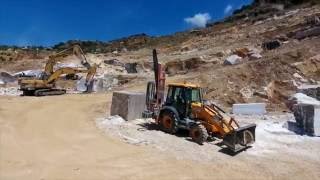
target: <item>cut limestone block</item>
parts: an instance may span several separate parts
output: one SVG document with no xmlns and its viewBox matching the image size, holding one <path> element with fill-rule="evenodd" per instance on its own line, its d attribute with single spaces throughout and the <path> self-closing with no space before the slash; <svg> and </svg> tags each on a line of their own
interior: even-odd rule
<svg viewBox="0 0 320 180">
<path fill-rule="evenodd" d="M 312 105 L 304 104 L 298 104 L 294 106 L 294 114 L 296 121 L 297 127 L 301 129 L 302 134 L 306 134 L 312 136 L 320 136 L 320 108 L 316 106 Z"/>
<path fill-rule="evenodd" d="M 118 115 L 125 119 L 126 120 L 132 120 L 137 119 L 142 117 L 142 113 L 145 109 L 145 93 L 130 92 L 124 91 L 117 91 L 113 93 L 111 109 L 111 116 Z"/>
<path fill-rule="evenodd" d="M 314 107 L 313 105 L 303 104 L 297 104 L 299 105 L 295 105 L 294 110 L 294 115 L 296 120 L 297 126 L 297 127 L 302 130 L 302 134 L 306 134 L 311 135 L 313 134 L 313 129 L 311 129 L 311 123 L 309 122 L 312 122 L 314 118 Z"/>
<path fill-rule="evenodd" d="M 314 135 L 316 136 L 320 136 L 320 108 L 318 107 L 319 108 L 315 108 L 314 123 Z"/>
<path fill-rule="evenodd" d="M 249 103 L 247 104 L 233 104 L 233 106 L 232 110 L 233 114 L 238 114 L 255 115 L 262 115 L 266 113 L 266 104 L 264 103 Z"/>
</svg>

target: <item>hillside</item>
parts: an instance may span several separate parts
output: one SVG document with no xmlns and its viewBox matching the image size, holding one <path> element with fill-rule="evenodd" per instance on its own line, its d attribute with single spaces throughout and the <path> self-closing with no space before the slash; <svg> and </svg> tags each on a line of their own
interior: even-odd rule
<svg viewBox="0 0 320 180">
<path fill-rule="evenodd" d="M 39 180 L 58 179 L 94 180 L 117 179 L 264 179 L 293 179 L 314 180 L 320 177 L 320 76 L 320 0 L 255 0 L 252 4 L 235 11 L 232 15 L 219 21 L 207 23 L 205 28 L 192 29 L 164 36 L 156 37 L 142 33 L 106 42 L 98 41 L 71 40 L 59 43 L 51 47 L 23 47 L 0 45 L 0 179 L 35 179 Z M 163 65 L 166 73 L 166 84 L 177 82 L 201 85 L 204 99 L 196 97 L 199 91 L 187 91 L 174 87 L 165 102 L 159 102 L 145 99 L 146 86 L 149 81 L 154 81 L 152 49 L 157 49 L 159 62 Z M 47 73 L 43 73 L 46 64 L 52 57 L 58 61 L 53 68 L 46 66 Z M 96 66 L 97 70 L 92 82 L 86 75 L 88 69 L 94 71 Z M 151 112 L 146 113 L 145 101 L 148 105 L 156 102 L 160 105 L 148 108 Z M 75 44 L 79 44 L 84 51 L 85 56 L 78 56 L 80 51 Z M 69 12 L 75 4 L 73 2 L 64 4 Z M 97 2 L 84 2 L 85 5 L 97 5 Z M 88 85 L 93 85 L 93 92 L 87 91 Z M 152 118 L 144 118 L 142 114 L 152 115 Z M 87 12 L 82 15 L 90 17 Z M 57 79 L 51 77 L 57 74 Z M 195 2 L 187 5 L 193 6 Z"/>
<path fill-rule="evenodd" d="M 157 37 L 152 37 L 145 34 L 140 34 L 108 42 L 88 41 L 69 41 L 65 43 L 60 43 L 50 48 L 35 47 L 25 49 L 8 47 L 0 52 L 0 70 L 12 73 L 23 70 L 42 69 L 48 55 L 76 44 L 80 44 L 91 61 L 100 64 L 99 77 L 111 76 L 117 79 L 112 85 L 101 85 L 105 87 L 111 87 L 116 88 L 130 86 L 143 85 L 147 79 L 152 78 L 151 65 L 151 52 L 153 48 L 158 49 L 160 62 L 165 63 L 169 81 L 178 81 L 185 80 L 200 84 L 206 89 L 206 97 L 226 106 L 239 102 L 268 102 L 271 109 L 283 109 L 286 98 L 301 84 L 314 84 L 320 81 L 320 60 L 318 54 L 318 50 L 320 46 L 319 35 L 319 26 L 320 6 L 313 3 L 300 4 L 300 1 L 273 1 L 277 4 L 267 4 L 271 1 L 256 1 L 252 5 L 244 7 L 240 10 L 235 11 L 234 15 L 222 21 L 210 24 L 205 28 L 176 33 L 172 35 Z M 225 65 L 225 60 L 235 53 L 242 58 L 234 65 Z M 65 63 L 77 63 L 74 57 L 66 58 Z M 115 60 L 121 62 L 119 66 L 107 60 Z M 126 63 L 133 70 L 129 73 Z M 272 42 L 280 45 L 274 48 Z M 279 9 L 279 3 L 284 7 Z M 271 48 L 267 44 L 271 42 Z"/>
</svg>

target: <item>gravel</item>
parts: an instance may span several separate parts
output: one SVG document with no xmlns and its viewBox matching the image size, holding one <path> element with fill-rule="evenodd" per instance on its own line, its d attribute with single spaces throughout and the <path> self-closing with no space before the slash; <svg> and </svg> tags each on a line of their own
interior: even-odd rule
<svg viewBox="0 0 320 180">
<path fill-rule="evenodd" d="M 171 135 L 158 130 L 152 119 L 139 119 L 132 121 L 126 121 L 117 115 L 105 118 L 100 118 L 96 120 L 97 127 L 102 130 L 108 135 L 118 138 L 127 143 L 139 146 L 148 146 L 170 154 L 174 156 L 178 159 L 186 159 L 198 161 L 214 161 L 232 158 L 223 145 L 220 145 L 221 141 L 220 139 L 215 139 L 201 146 L 191 141 L 191 138 L 189 137 L 187 132 L 180 132 L 176 135 Z M 256 141 L 252 147 L 238 154 L 237 157 L 242 158 L 247 158 L 266 157 L 271 155 L 275 155 L 283 153 L 290 153 L 293 155 L 301 155 L 301 153 L 309 154 L 305 157 L 320 159 L 316 152 L 319 148 L 320 138 L 315 137 L 301 136 L 287 129 L 287 123 L 295 121 L 293 115 L 289 113 L 284 113 L 282 114 L 270 114 L 258 116 L 252 116 L 238 115 L 234 117 L 242 124 L 253 123 L 257 123 L 256 134 Z"/>
</svg>

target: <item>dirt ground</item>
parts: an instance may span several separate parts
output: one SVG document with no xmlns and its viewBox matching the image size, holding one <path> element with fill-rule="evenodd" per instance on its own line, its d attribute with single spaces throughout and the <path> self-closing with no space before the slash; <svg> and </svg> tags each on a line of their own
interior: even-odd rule
<svg viewBox="0 0 320 180">
<path fill-rule="evenodd" d="M 273 153 L 267 156 L 253 156 L 246 152 L 233 156 L 225 155 L 213 148 L 212 155 L 217 154 L 218 159 L 202 160 L 203 156 L 199 156 L 199 160 L 178 159 L 168 151 L 163 151 L 147 146 L 139 146 L 128 144 L 113 136 L 108 135 L 96 127 L 95 118 L 105 117 L 111 102 L 111 93 L 107 94 L 95 94 L 85 95 L 77 94 L 61 96 L 36 98 L 37 97 L 0 97 L 0 179 L 94 179 L 214 179 L 300 179 L 317 179 L 320 175 L 319 171 L 320 165 L 319 157 L 316 153 L 320 147 L 314 144 L 309 152 L 310 146 L 304 151 L 293 154 L 285 149 L 278 153 Z M 268 139 L 261 137 L 265 144 Z M 302 153 L 315 153 L 305 155 Z M 290 148 L 290 144 L 284 146 Z M 169 141 L 167 146 L 171 147 Z M 298 145 L 303 146 L 303 142 Z"/>
</svg>

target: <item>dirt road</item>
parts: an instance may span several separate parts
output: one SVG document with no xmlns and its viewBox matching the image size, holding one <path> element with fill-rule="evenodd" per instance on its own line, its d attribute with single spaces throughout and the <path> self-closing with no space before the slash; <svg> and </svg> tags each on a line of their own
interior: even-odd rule
<svg viewBox="0 0 320 180">
<path fill-rule="evenodd" d="M 94 94 L 90 95 L 70 95 L 38 98 L 32 97 L 0 97 L 0 180 L 15 179 L 100 179 L 211 179 L 215 178 L 222 179 L 246 179 L 250 178 L 257 179 L 270 179 L 274 178 L 289 179 L 315 179 L 319 177 L 320 164 L 318 159 L 305 161 L 300 157 L 286 158 L 277 160 L 277 156 L 258 159 L 241 155 L 235 157 L 225 156 L 225 161 L 209 162 L 178 160 L 172 155 L 147 147 L 127 144 L 113 137 L 108 136 L 96 127 L 95 119 L 104 115 L 110 107 L 111 94 Z M 221 153 L 215 151 L 211 153 Z"/>
</svg>

